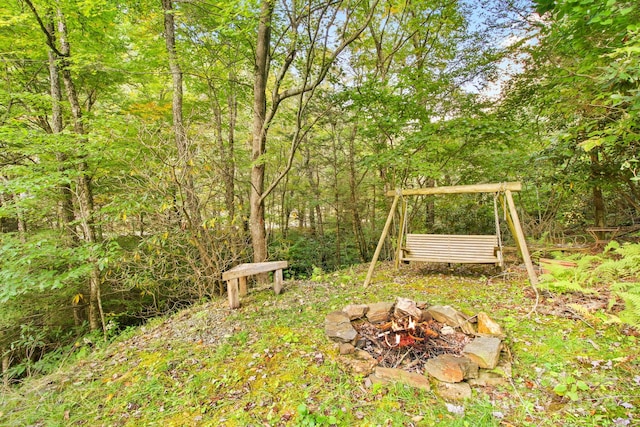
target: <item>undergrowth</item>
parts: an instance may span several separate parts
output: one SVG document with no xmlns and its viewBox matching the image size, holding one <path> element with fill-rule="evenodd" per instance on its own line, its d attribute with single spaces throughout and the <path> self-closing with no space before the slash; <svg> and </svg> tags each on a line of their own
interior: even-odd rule
<svg viewBox="0 0 640 427">
<path fill-rule="evenodd" d="M 613 240 L 606 246 L 601 254 L 593 255 L 574 255 L 566 258 L 561 254 L 555 254 L 558 259 L 562 257 L 565 261 L 573 261 L 572 265 L 566 263 L 562 264 L 551 264 L 545 267 L 550 271 L 548 273 L 541 275 L 541 287 L 556 292 L 564 293 L 571 292 L 580 292 L 586 294 L 597 294 L 603 291 L 610 291 L 624 302 L 624 309 L 616 315 L 608 314 L 611 320 L 624 322 L 635 327 L 640 327 L 640 244 L 632 244 L 628 243 L 621 245 Z M 609 305 L 609 309 L 616 302 L 612 300 Z"/>
</svg>

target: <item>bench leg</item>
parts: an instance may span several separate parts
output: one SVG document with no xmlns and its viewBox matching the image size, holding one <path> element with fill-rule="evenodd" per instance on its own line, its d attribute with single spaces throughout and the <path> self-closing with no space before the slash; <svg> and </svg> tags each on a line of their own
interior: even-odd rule
<svg viewBox="0 0 640 427">
<path fill-rule="evenodd" d="M 276 295 L 280 294 L 282 290 L 283 277 L 283 273 L 282 269 L 279 269 L 274 272 L 274 291 Z"/>
<path fill-rule="evenodd" d="M 245 296 L 247 293 L 247 277 L 245 276 L 239 278 L 239 295 L 241 296 Z"/>
<path fill-rule="evenodd" d="M 238 278 L 232 279 L 227 281 L 227 288 L 229 304 L 231 309 L 238 308 L 240 305 L 238 291 Z"/>
</svg>

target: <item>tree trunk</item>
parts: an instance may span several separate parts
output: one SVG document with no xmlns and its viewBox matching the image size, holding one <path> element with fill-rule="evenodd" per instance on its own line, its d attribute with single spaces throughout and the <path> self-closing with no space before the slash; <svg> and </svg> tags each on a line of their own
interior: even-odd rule
<svg viewBox="0 0 640 427">
<path fill-rule="evenodd" d="M 369 258 L 367 245 L 362 226 L 362 222 L 359 211 L 357 192 L 357 172 L 355 162 L 356 151 L 355 148 L 355 140 L 357 133 L 357 121 L 353 126 L 349 141 L 349 173 L 350 195 L 350 199 L 353 222 L 353 232 L 357 242 L 361 260 L 362 262 L 366 262 Z"/>
<path fill-rule="evenodd" d="M 304 166 L 307 179 L 311 190 L 312 198 L 310 201 L 309 212 L 309 223 L 312 235 L 322 237 L 323 235 L 323 227 L 320 200 L 321 195 L 318 181 L 316 178 L 317 174 L 315 173 L 315 164 L 311 164 L 311 153 L 307 146 L 305 151 L 304 160 Z"/>
<path fill-rule="evenodd" d="M 78 217 L 86 242 L 92 245 L 97 243 L 94 222 L 94 207 L 91 180 L 86 159 L 82 158 L 78 163 L 79 174 L 76 184 L 76 190 Z M 86 142 L 84 138 L 85 132 L 83 122 L 81 106 L 78 97 L 67 59 L 70 55 L 70 48 L 67 38 L 66 25 L 62 11 L 58 9 L 58 33 L 60 37 L 60 52 L 63 56 L 61 70 L 64 84 L 74 123 L 74 131 L 79 138 L 82 145 Z M 88 261 L 94 265 L 89 278 L 89 323 L 91 330 L 104 329 L 100 292 L 100 275 L 97 264 L 97 259 L 94 255 Z"/>
<path fill-rule="evenodd" d="M 289 225 L 292 213 L 291 204 L 287 198 L 287 191 L 288 177 L 289 176 L 285 177 L 280 198 L 280 210 L 281 214 L 280 219 L 280 229 L 284 238 L 286 238 L 288 234 L 289 229 Z"/>
<path fill-rule="evenodd" d="M 48 58 L 50 82 L 50 92 L 52 104 L 51 130 L 53 134 L 60 134 L 63 130 L 63 118 L 61 104 L 62 100 L 62 96 L 60 80 L 57 63 L 58 59 L 57 55 L 50 49 L 48 52 Z M 60 197 L 58 217 L 61 225 L 67 232 L 68 236 L 72 242 L 77 242 L 77 235 L 72 225 L 74 218 L 73 196 L 70 183 L 68 182 L 59 183 L 59 189 Z M 58 163 L 58 172 L 64 172 L 67 168 L 66 164 L 67 159 L 67 155 L 61 151 L 56 154 L 56 159 Z M 48 28 L 51 34 L 55 34 L 54 23 L 49 23 Z"/>
<path fill-rule="evenodd" d="M 172 108 L 174 136 L 179 158 L 178 162 L 179 174 L 176 178 L 185 195 L 186 213 L 190 228 L 200 227 L 202 223 L 199 207 L 199 203 L 193 178 L 192 161 L 192 155 L 183 121 L 183 74 L 178 59 L 175 42 L 175 26 L 173 0 L 162 0 L 164 15 L 165 44 L 169 60 L 169 66 L 172 77 Z"/>
<path fill-rule="evenodd" d="M 162 0 L 164 15 L 165 45 L 169 61 L 169 66 L 172 77 L 172 105 L 173 127 L 178 155 L 178 167 L 179 173 L 175 178 L 181 192 L 184 192 L 184 205 L 183 212 L 187 218 L 187 227 L 191 234 L 200 258 L 200 262 L 204 265 L 204 273 L 194 266 L 197 275 L 206 278 L 198 290 L 198 297 L 201 298 L 209 294 L 209 286 L 218 279 L 218 272 L 211 255 L 211 248 L 212 244 L 207 233 L 202 228 L 202 217 L 200 211 L 200 202 L 196 190 L 193 174 L 193 154 L 187 136 L 183 120 L 183 74 L 178 59 L 176 48 L 174 9 L 172 0 Z"/>
<path fill-rule="evenodd" d="M 602 190 L 599 184 L 601 176 L 601 173 L 599 157 L 599 148 L 595 148 L 590 151 L 591 169 L 591 179 L 593 183 L 592 192 L 594 208 L 594 223 L 595 227 L 606 227 L 606 219 L 605 204 Z M 599 235 L 599 239 L 603 239 L 604 235 Z"/>
<path fill-rule="evenodd" d="M 250 180 L 251 184 L 250 195 L 250 231 L 252 242 L 254 262 L 264 262 L 267 258 L 267 249 L 266 232 L 264 218 L 265 211 L 263 198 L 265 165 L 261 157 L 265 154 L 266 142 L 266 131 L 265 127 L 266 113 L 266 90 L 269 68 L 269 54 L 271 31 L 271 22 L 274 5 L 272 0 L 262 0 L 255 53 L 253 114 L 252 135 L 252 166 Z"/>
<path fill-rule="evenodd" d="M 335 267 L 339 267 L 341 264 L 341 241 L 340 200 L 339 177 L 339 169 L 337 151 L 338 153 L 338 148 L 336 142 L 337 137 L 336 134 L 335 126 L 332 126 L 332 135 L 333 133 L 332 141 L 333 147 L 332 151 L 333 157 L 333 170 L 334 200 L 334 205 L 336 220 L 335 249 Z"/>
<path fill-rule="evenodd" d="M 435 197 L 428 197 L 426 201 L 425 224 L 425 232 L 432 233 L 435 225 Z M 430 177 L 427 181 L 427 188 L 435 188 L 435 180 Z"/>
<path fill-rule="evenodd" d="M 3 348 L 4 349 L 0 349 L 2 356 L 2 370 L 3 384 L 5 388 L 9 388 L 9 373 L 8 373 L 10 366 L 11 359 L 10 358 L 10 352 L 7 350 Z"/>
<path fill-rule="evenodd" d="M 235 89 L 231 87 L 227 99 L 228 116 L 229 126 L 226 151 L 223 160 L 224 167 L 225 201 L 229 214 L 229 223 L 231 224 L 235 219 L 235 162 L 234 155 L 235 133 L 235 127 L 237 116 L 237 100 L 235 94 Z M 235 78 L 235 74 L 231 70 L 228 77 L 231 83 Z"/>
</svg>

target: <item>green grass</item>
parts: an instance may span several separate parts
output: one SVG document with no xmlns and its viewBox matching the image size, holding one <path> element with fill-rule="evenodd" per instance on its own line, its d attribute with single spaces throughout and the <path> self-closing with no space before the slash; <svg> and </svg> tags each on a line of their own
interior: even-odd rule
<svg viewBox="0 0 640 427">
<path fill-rule="evenodd" d="M 38 425 L 197 426 L 333 425 L 392 426 L 408 425 L 487 426 L 511 425 L 522 426 L 608 426 L 627 419 L 633 425 L 638 423 L 640 369 L 637 352 L 638 341 L 621 326 L 598 323 L 595 316 L 588 322 L 538 313 L 526 317 L 533 304 L 525 277 L 511 275 L 509 280 L 421 272 L 404 266 L 399 272 L 382 265 L 376 271 L 376 281 L 366 289 L 362 287 L 366 266 L 305 281 L 286 283 L 284 294 L 276 296 L 266 288 L 250 291 L 239 310 L 229 311 L 222 299 L 191 308 L 166 319 L 159 319 L 87 355 L 73 356 L 51 376 L 32 379 L 3 393 L 0 402 L 0 426 Z M 426 392 L 399 385 L 366 387 L 364 379 L 347 371 L 334 345 L 324 337 L 324 316 L 351 303 L 393 301 L 398 295 L 433 304 L 449 304 L 469 313 L 486 311 L 505 328 L 514 377 L 504 387 L 474 388 L 472 400 L 452 403 L 462 408 L 463 413 L 455 414 L 434 391 Z M 222 328 L 211 343 L 206 337 Z M 540 309 L 553 301 L 543 299 Z"/>
</svg>

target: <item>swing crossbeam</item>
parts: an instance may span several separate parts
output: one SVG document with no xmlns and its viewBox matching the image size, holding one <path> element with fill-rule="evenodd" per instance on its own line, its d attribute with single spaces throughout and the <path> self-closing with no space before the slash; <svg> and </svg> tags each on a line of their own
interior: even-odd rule
<svg viewBox="0 0 640 427">
<path fill-rule="evenodd" d="M 402 196 L 439 195 L 446 194 L 459 194 L 482 193 L 492 193 L 510 191 L 520 191 L 522 186 L 520 182 L 507 182 L 503 183 L 482 184 L 435 187 L 395 190 L 385 192 L 388 197 L 392 197 L 398 194 Z"/>
<path fill-rule="evenodd" d="M 455 235 L 433 234 L 407 234 L 405 244 L 401 249 L 400 261 L 412 261 L 446 263 L 494 264 L 499 266 L 503 265 L 502 254 L 499 244 L 498 237 L 494 235 Z"/>
</svg>

